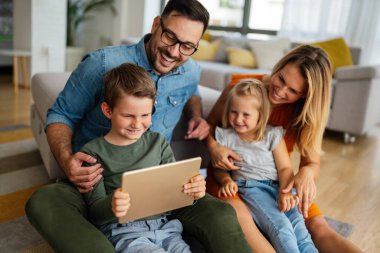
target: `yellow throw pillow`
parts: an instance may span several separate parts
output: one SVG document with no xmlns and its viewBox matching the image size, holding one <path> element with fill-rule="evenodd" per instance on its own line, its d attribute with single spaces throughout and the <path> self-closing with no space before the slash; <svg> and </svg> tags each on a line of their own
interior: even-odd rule
<svg viewBox="0 0 380 253">
<path fill-rule="evenodd" d="M 226 48 L 228 60 L 229 64 L 235 66 L 249 68 L 255 68 L 256 66 L 256 60 L 254 55 L 253 52 L 247 49 L 235 47 L 229 47 L 227 48 Z"/>
<path fill-rule="evenodd" d="M 343 38 L 335 38 L 337 39 L 333 39 L 319 42 L 311 43 L 311 45 L 319 47 L 325 50 L 329 57 L 332 64 L 332 73 L 334 73 L 336 68 L 339 67 L 345 66 L 349 66 L 353 65 L 353 62 L 350 50 L 348 46 Z"/>
<path fill-rule="evenodd" d="M 221 42 L 221 40 L 215 40 L 211 42 L 201 39 L 199 42 L 198 46 L 198 50 L 192 55 L 192 59 L 200 61 L 213 61 L 218 50 Z"/>
<path fill-rule="evenodd" d="M 213 41 L 212 40 L 212 36 L 210 32 L 209 31 L 205 31 L 204 34 L 203 34 L 201 39 L 205 40 L 209 42 Z"/>
</svg>

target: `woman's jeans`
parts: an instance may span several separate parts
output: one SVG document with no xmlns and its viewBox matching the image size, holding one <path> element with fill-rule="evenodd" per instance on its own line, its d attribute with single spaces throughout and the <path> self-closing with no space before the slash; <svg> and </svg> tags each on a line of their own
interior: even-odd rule
<svg viewBox="0 0 380 253">
<path fill-rule="evenodd" d="M 269 239 L 277 252 L 282 252 L 291 253 L 302 252 L 309 253 L 318 252 L 313 243 L 310 235 L 307 230 L 303 217 L 298 211 L 297 207 L 295 207 L 289 211 L 285 212 L 281 212 L 278 207 L 278 198 L 279 186 L 278 181 L 266 180 L 238 180 L 237 183 L 239 189 L 239 193 L 241 197 L 247 205 L 257 225 Z"/>
</svg>

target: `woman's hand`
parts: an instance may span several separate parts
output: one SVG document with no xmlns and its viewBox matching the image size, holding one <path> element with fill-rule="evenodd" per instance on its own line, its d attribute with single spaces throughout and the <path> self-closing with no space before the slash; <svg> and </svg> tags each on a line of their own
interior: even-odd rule
<svg viewBox="0 0 380 253">
<path fill-rule="evenodd" d="M 198 174 L 190 179 L 188 183 L 184 184 L 183 188 L 183 192 L 188 195 L 192 196 L 194 200 L 200 199 L 201 198 L 205 196 L 206 188 L 206 183 L 204 178 L 202 175 Z"/>
<path fill-rule="evenodd" d="M 209 149 L 210 156 L 213 167 L 218 168 L 225 170 L 237 170 L 241 167 L 234 165 L 234 161 L 241 161 L 241 158 L 235 153 L 229 149 L 224 146 L 217 143 L 213 146 L 213 147 Z"/>
<path fill-rule="evenodd" d="M 121 188 L 117 188 L 119 189 L 116 189 L 112 197 L 112 210 L 115 216 L 115 217 L 119 218 L 124 216 L 126 215 L 128 210 L 130 207 L 130 197 L 128 193 L 121 191 Z"/>
<path fill-rule="evenodd" d="M 294 187 L 296 188 L 298 199 L 299 197 L 299 202 L 298 206 L 299 210 L 303 215 L 306 219 L 308 216 L 308 210 L 314 200 L 316 196 L 316 188 L 313 169 L 308 167 L 309 166 L 305 166 L 300 168 L 299 172 L 295 175 L 294 180 Z M 284 193 L 290 193 L 293 187 L 293 182 L 292 182 L 280 192 Z"/>
</svg>

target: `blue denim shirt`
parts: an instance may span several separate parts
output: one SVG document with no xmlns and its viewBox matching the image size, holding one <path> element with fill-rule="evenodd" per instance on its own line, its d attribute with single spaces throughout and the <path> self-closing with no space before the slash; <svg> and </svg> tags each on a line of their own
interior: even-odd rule
<svg viewBox="0 0 380 253">
<path fill-rule="evenodd" d="M 163 134 L 168 142 L 170 142 L 174 128 L 179 120 L 184 107 L 187 101 L 193 96 L 199 96 L 198 85 L 200 77 L 200 66 L 190 59 L 179 67 L 164 75 L 157 75 L 153 70 L 149 63 L 144 46 L 144 41 L 150 38 L 149 33 L 138 44 L 129 45 L 125 45 L 103 48 L 86 55 L 75 71 L 71 75 L 62 91 L 54 104 L 47 112 L 47 121 L 46 126 L 53 123 L 63 123 L 69 126 L 74 132 L 72 143 L 73 143 L 73 152 L 77 151 L 87 142 L 97 137 L 105 135 L 110 129 L 111 123 L 103 114 L 101 110 L 101 103 L 103 102 L 104 94 L 103 76 L 109 70 L 126 62 L 135 63 L 146 70 L 155 83 L 157 91 L 157 96 L 153 110 L 151 131 L 157 132 Z"/>
</svg>

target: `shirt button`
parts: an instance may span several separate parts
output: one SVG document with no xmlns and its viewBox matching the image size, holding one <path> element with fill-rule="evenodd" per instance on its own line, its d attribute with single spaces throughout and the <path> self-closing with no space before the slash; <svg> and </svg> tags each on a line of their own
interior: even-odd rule
<svg viewBox="0 0 380 253">
<path fill-rule="evenodd" d="M 175 105 L 178 103 L 175 101 L 172 103 Z"/>
</svg>

